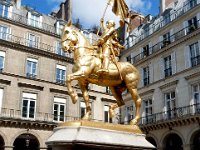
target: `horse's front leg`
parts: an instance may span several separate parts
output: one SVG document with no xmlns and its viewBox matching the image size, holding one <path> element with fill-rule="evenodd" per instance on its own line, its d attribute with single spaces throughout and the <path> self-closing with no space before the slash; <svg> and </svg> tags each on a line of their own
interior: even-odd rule
<svg viewBox="0 0 200 150">
<path fill-rule="evenodd" d="M 68 90 L 68 94 L 69 94 L 72 100 L 73 104 L 75 104 L 76 103 L 78 99 L 78 95 L 77 94 L 73 89 L 71 83 L 73 80 L 77 80 L 83 76 L 84 75 L 82 71 L 77 71 L 77 72 L 70 74 L 67 76 L 66 82 Z"/>
<path fill-rule="evenodd" d="M 88 82 L 83 81 L 79 81 L 79 85 L 83 95 L 83 98 L 85 102 L 86 108 L 86 112 L 83 118 L 81 119 L 86 120 L 90 120 L 91 118 L 92 113 L 91 108 L 89 101 L 88 86 Z"/>
</svg>

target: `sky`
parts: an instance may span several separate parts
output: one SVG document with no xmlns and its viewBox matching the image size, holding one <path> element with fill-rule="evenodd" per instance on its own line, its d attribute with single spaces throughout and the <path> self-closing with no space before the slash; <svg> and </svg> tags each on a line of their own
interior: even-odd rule
<svg viewBox="0 0 200 150">
<path fill-rule="evenodd" d="M 73 20 L 79 19 L 84 28 L 90 28 L 95 25 L 97 25 L 98 26 L 103 15 L 103 13 L 107 4 L 108 0 L 72 0 L 72 12 Z M 130 10 L 136 11 L 141 13 L 142 14 L 146 15 L 150 14 L 154 16 L 156 16 L 159 12 L 159 1 L 161 0 L 125 0 L 125 1 L 129 7 Z M 22 5 L 27 5 L 32 7 L 38 11 L 45 14 L 49 14 L 53 11 L 57 11 L 61 2 L 65 0 L 22 0 Z M 114 15 L 111 10 L 113 8 L 109 5 L 105 15 L 105 21 L 110 19 L 114 20 L 118 23 L 119 18 Z"/>
</svg>

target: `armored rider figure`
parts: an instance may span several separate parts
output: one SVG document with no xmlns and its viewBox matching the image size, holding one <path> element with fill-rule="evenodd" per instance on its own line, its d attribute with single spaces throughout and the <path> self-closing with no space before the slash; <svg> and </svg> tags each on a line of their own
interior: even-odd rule
<svg viewBox="0 0 200 150">
<path fill-rule="evenodd" d="M 110 56 L 112 55 L 115 56 L 115 52 L 113 51 L 117 50 L 119 54 L 119 49 L 125 48 L 123 46 L 119 44 L 117 37 L 117 33 L 115 29 L 115 22 L 112 20 L 110 20 L 106 22 L 106 26 L 104 25 L 104 21 L 102 18 L 101 20 L 102 35 L 101 37 L 98 41 L 97 45 L 99 46 L 101 50 L 100 55 L 101 60 L 102 58 L 102 66 L 100 70 L 97 72 L 101 72 L 108 73 L 108 68 L 110 60 Z"/>
</svg>

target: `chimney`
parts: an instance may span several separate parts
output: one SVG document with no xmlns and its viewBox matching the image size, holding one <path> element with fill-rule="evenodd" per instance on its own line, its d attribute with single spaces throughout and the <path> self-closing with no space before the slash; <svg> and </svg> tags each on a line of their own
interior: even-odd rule
<svg viewBox="0 0 200 150">
<path fill-rule="evenodd" d="M 167 0 L 160 0 L 160 14 L 162 14 L 164 12 L 165 8 L 165 1 Z"/>
<path fill-rule="evenodd" d="M 16 5 L 17 9 L 20 9 L 21 7 L 21 0 L 15 0 Z"/>
</svg>

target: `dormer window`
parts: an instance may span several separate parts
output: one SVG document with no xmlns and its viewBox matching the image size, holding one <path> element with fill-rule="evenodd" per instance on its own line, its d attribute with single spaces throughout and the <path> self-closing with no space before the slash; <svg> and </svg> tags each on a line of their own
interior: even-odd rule
<svg viewBox="0 0 200 150">
<path fill-rule="evenodd" d="M 12 7 L 11 4 L 9 2 L 5 1 L 0 1 L 0 17 L 9 18 L 11 17 L 13 5 Z"/>
<path fill-rule="evenodd" d="M 59 20 L 57 21 L 55 27 L 56 25 L 56 34 L 61 35 L 65 24 L 66 24 L 63 20 Z"/>
<path fill-rule="evenodd" d="M 34 11 L 29 11 L 28 14 L 28 24 L 34 27 L 41 28 L 42 26 L 42 15 Z"/>
</svg>

